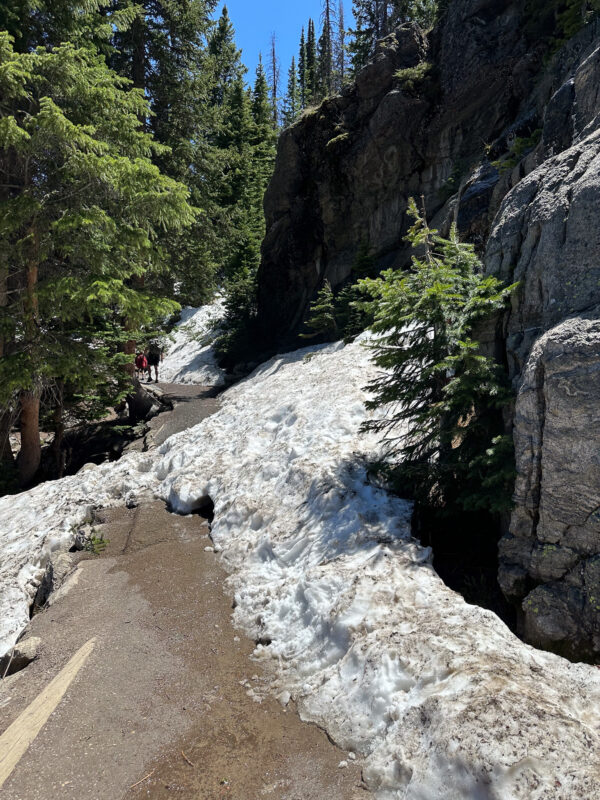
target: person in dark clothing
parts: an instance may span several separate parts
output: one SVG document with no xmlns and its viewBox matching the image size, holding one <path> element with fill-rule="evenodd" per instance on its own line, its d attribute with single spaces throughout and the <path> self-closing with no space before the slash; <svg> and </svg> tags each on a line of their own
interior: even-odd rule
<svg viewBox="0 0 600 800">
<path fill-rule="evenodd" d="M 163 358 L 163 351 L 159 341 L 152 341 L 149 346 L 147 354 L 149 382 L 152 382 L 152 370 L 154 367 L 155 378 L 155 382 L 158 383 L 158 375 L 160 362 Z"/>
</svg>

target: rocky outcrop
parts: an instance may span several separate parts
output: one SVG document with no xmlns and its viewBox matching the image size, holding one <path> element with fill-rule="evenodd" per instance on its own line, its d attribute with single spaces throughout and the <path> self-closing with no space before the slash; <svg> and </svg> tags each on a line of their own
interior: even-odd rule
<svg viewBox="0 0 600 800">
<path fill-rule="evenodd" d="M 480 332 L 485 344 L 505 362 L 517 394 L 514 422 L 518 474 L 513 519 L 500 547 L 500 584 L 519 610 L 526 639 L 578 659 L 600 657 L 600 481 L 597 400 L 600 395 L 600 53 L 600 21 L 589 24 L 549 59 L 549 39 L 539 38 L 525 3 L 506 0 L 453 0 L 439 29 L 427 38 L 417 27 L 403 26 L 380 44 L 374 63 L 361 72 L 354 86 L 306 115 L 282 135 L 274 178 L 266 196 L 267 230 L 259 276 L 259 319 L 267 336 L 278 345 L 288 345 L 300 329 L 310 302 L 326 278 L 336 288 L 348 280 L 358 248 L 368 242 L 380 266 L 406 267 L 410 255 L 405 244 L 407 199 L 422 195 L 435 226 L 445 230 L 455 221 L 462 236 L 477 245 L 488 273 L 519 285 L 506 318 Z M 406 81 L 407 71 L 425 61 L 432 66 L 419 85 Z"/>
<path fill-rule="evenodd" d="M 501 0 L 458 0 L 451 4 L 443 28 L 428 39 L 417 27 L 404 26 L 380 43 L 375 61 L 365 68 L 344 95 L 327 100 L 317 109 L 311 110 L 281 136 L 275 172 L 265 199 L 267 231 L 259 277 L 259 320 L 270 341 L 281 343 L 296 332 L 325 277 L 335 288 L 348 278 L 360 244 L 368 243 L 381 266 L 403 266 L 409 257 L 404 238 L 407 228 L 406 209 L 409 196 L 423 195 L 430 216 L 442 209 L 472 165 L 480 162 L 485 142 L 493 143 L 514 120 L 516 110 L 532 90 L 542 54 L 540 48 L 530 47 L 520 23 L 520 4 Z M 396 74 L 425 62 L 432 66 L 427 76 L 415 87 Z M 496 171 L 489 186 L 498 182 Z"/>
<path fill-rule="evenodd" d="M 500 210 L 487 247 L 486 264 L 488 271 L 520 285 L 505 323 L 505 345 L 510 373 L 518 392 L 514 425 L 518 475 L 511 527 L 500 543 L 500 584 L 505 594 L 521 607 L 523 633 L 529 641 L 576 658 L 598 659 L 600 650 L 600 248 L 600 46 L 583 53 L 579 65 L 552 97 L 545 118 L 540 155 L 550 156 L 508 194 Z"/>
<path fill-rule="evenodd" d="M 172 410 L 173 406 L 172 400 L 159 388 L 149 383 L 145 384 L 136 379 L 134 382 L 134 391 L 127 398 L 127 404 L 130 418 L 133 422 L 146 421 L 151 419 L 161 413 L 168 410 Z"/>
<path fill-rule="evenodd" d="M 554 327 L 537 341 L 531 352 L 520 383 L 515 422 L 515 438 L 518 474 L 515 497 L 516 504 L 509 533 L 500 542 L 501 563 L 500 582 L 505 595 L 522 605 L 524 633 L 529 641 L 573 657 L 595 658 L 600 652 L 600 457 L 598 432 L 600 423 L 600 310 L 599 306 L 587 316 L 575 316 Z"/>
<path fill-rule="evenodd" d="M 520 282 L 505 329 L 506 343 L 511 377 L 520 375 L 533 345 L 539 336 L 569 315 L 586 311 L 600 304 L 600 138 L 600 129 L 560 154 L 550 159 L 524 179 L 509 193 L 499 213 L 487 247 L 485 262 L 487 271 L 509 283 Z"/>
<path fill-rule="evenodd" d="M 22 670 L 38 657 L 42 644 L 42 640 L 38 637 L 29 637 L 16 643 L 12 651 L 0 660 L 0 678 L 4 678 Z"/>
</svg>

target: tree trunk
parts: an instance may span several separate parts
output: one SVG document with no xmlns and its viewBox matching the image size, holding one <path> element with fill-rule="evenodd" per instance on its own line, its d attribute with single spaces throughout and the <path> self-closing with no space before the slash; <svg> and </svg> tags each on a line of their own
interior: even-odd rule
<svg viewBox="0 0 600 800">
<path fill-rule="evenodd" d="M 3 468 L 12 468 L 14 465 L 14 457 L 10 443 L 10 434 L 12 418 L 10 411 L 5 411 L 0 414 L 0 471 L 3 471 Z"/>
<path fill-rule="evenodd" d="M 0 408 L 0 469 L 6 466 L 10 467 L 14 466 L 14 458 L 10 444 L 9 438 L 12 419 L 11 408 L 9 407 Z M 0 254 L 0 360 L 6 355 L 6 344 L 1 328 L 2 317 L 6 310 L 8 303 L 8 269 L 5 263 L 4 254 Z"/>
<path fill-rule="evenodd" d="M 132 72 L 131 77 L 134 87 L 141 90 L 146 91 L 146 27 L 145 16 L 137 16 L 131 27 L 132 47 Z M 140 122 L 145 130 L 147 127 L 148 121 L 143 114 L 140 118 Z"/>
<path fill-rule="evenodd" d="M 31 483 L 40 466 L 41 458 L 41 449 L 39 425 L 40 399 L 40 391 L 35 374 L 31 374 L 32 388 L 22 391 L 20 395 L 20 413 L 21 447 L 18 459 L 18 471 L 21 484 L 25 486 Z M 31 252 L 27 264 L 26 285 L 24 309 L 24 325 L 27 344 L 30 350 L 34 352 L 38 335 L 39 309 L 37 289 L 38 285 L 39 263 L 39 233 L 35 220 L 30 229 L 31 241 Z"/>
<path fill-rule="evenodd" d="M 31 484 L 37 473 L 41 462 L 41 448 L 39 424 L 40 398 L 38 390 L 22 392 L 20 396 L 21 411 L 20 415 L 21 449 L 17 461 L 20 484 L 25 487 Z"/>
</svg>

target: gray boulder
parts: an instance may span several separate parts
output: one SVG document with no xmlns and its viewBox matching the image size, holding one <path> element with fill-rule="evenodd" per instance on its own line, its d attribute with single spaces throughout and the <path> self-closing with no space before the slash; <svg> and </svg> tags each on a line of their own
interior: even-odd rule
<svg viewBox="0 0 600 800">
<path fill-rule="evenodd" d="M 591 309 L 600 303 L 600 145 L 600 129 L 579 143 L 544 163 L 517 185 L 504 200 L 488 243 L 485 260 L 487 272 L 497 276 L 508 283 L 519 282 L 505 329 L 507 353 L 512 377 L 520 375 L 533 344 L 540 335 L 568 316 Z"/>
<path fill-rule="evenodd" d="M 29 637 L 18 642 L 11 653 L 7 654 L 4 658 L 0 660 L 0 678 L 14 674 L 22 670 L 38 657 L 42 644 L 42 640 L 38 637 Z"/>
<path fill-rule="evenodd" d="M 500 584 L 507 597 L 522 604 L 523 633 L 530 642 L 576 658 L 595 658 L 600 654 L 600 321 L 600 307 L 585 316 L 577 316 L 566 320 L 542 336 L 534 345 L 522 376 L 516 405 L 515 438 L 518 475 L 515 493 L 515 507 L 509 532 L 500 543 Z"/>
</svg>

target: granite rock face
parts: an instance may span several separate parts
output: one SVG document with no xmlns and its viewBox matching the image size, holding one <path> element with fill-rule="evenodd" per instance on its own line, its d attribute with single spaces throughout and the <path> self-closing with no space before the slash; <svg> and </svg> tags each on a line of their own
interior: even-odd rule
<svg viewBox="0 0 600 800">
<path fill-rule="evenodd" d="M 529 641 L 573 657 L 596 658 L 600 650 L 600 306 L 586 315 L 569 318 L 540 337 L 533 347 L 520 381 L 515 420 L 515 438 L 518 474 L 515 496 L 516 504 L 510 531 L 500 542 L 501 565 L 499 577 L 502 589 L 507 596 L 522 604 L 524 632 Z"/>
<path fill-rule="evenodd" d="M 444 231 L 455 221 L 462 236 L 476 244 L 488 273 L 519 284 L 508 315 L 480 332 L 484 346 L 505 362 L 517 394 L 514 427 L 518 473 L 512 522 L 500 545 L 500 585 L 519 610 L 523 634 L 529 641 L 576 658 L 598 659 L 600 648 L 600 337 L 600 22 L 590 23 L 549 59 L 546 42 L 535 37 L 523 3 L 506 0 L 454 0 L 440 27 L 427 38 L 415 27 L 403 26 L 380 44 L 375 61 L 360 73 L 354 86 L 310 112 L 282 136 L 274 178 L 266 195 L 267 231 L 259 277 L 259 318 L 266 335 L 278 346 L 293 343 L 311 302 L 326 278 L 336 288 L 347 282 L 359 246 L 368 243 L 380 266 L 405 267 L 411 258 L 405 244 L 407 198 L 422 196 L 434 225 Z M 432 67 L 426 80 L 410 92 L 396 73 L 427 61 Z"/>
<path fill-rule="evenodd" d="M 380 43 L 375 61 L 359 73 L 355 84 L 342 95 L 326 101 L 281 135 L 274 176 L 265 197 L 267 231 L 259 277 L 259 320 L 270 341 L 284 343 L 296 333 L 325 277 L 336 288 L 348 278 L 360 244 L 368 243 L 382 266 L 403 266 L 410 258 L 404 240 L 408 225 L 406 210 L 409 196 L 424 196 L 430 217 L 443 208 L 449 196 L 455 193 L 460 174 L 479 160 L 484 142 L 493 142 L 514 119 L 515 110 L 532 89 L 541 54 L 528 46 L 519 21 L 518 4 L 502 0 L 460 0 L 451 4 L 444 26 L 428 39 L 416 26 L 403 26 Z M 432 64 L 430 75 L 417 89 L 408 91 L 396 73 L 424 62 Z"/>
<path fill-rule="evenodd" d="M 505 321 L 504 340 L 509 371 L 518 391 L 514 424 L 518 476 L 510 531 L 501 539 L 499 580 L 504 593 L 522 608 L 522 630 L 528 641 L 575 658 L 597 659 L 600 654 L 600 159 L 600 46 L 582 54 L 580 65 L 552 97 L 545 115 L 542 144 L 545 161 L 511 190 L 501 207 L 487 246 L 486 267 L 489 272 L 521 284 Z"/>
<path fill-rule="evenodd" d="M 487 271 L 510 283 L 519 281 L 505 328 L 506 346 L 511 377 L 520 375 L 534 343 L 540 335 L 570 315 L 587 311 L 600 304 L 600 146 L 600 128 L 580 142 L 545 162 L 519 183 L 508 195 L 501 208 L 487 246 L 485 261 Z"/>
</svg>

